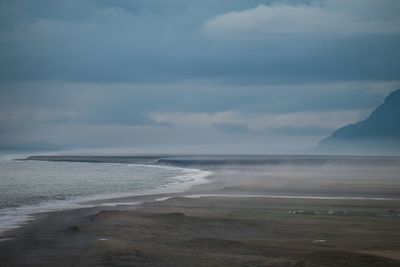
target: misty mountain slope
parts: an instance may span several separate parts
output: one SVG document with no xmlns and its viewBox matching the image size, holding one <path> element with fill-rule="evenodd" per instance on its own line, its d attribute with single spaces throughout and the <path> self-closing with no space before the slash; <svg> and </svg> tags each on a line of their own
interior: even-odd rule
<svg viewBox="0 0 400 267">
<path fill-rule="evenodd" d="M 400 90 L 396 90 L 389 95 L 385 100 L 383 104 L 376 108 L 367 119 L 354 124 L 347 125 L 334 131 L 332 135 L 320 142 L 317 149 L 324 152 L 346 152 L 355 153 L 359 152 L 366 153 L 400 153 Z"/>
</svg>

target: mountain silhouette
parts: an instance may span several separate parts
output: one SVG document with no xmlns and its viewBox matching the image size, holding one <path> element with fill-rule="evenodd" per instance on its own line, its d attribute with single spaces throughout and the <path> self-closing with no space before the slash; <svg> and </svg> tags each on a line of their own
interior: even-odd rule
<svg viewBox="0 0 400 267">
<path fill-rule="evenodd" d="M 383 104 L 376 108 L 367 119 L 354 124 L 351 124 L 336 130 L 328 138 L 321 140 L 316 150 L 327 152 L 359 153 L 400 154 L 400 90 L 396 90 L 389 95 L 385 100 Z"/>
</svg>

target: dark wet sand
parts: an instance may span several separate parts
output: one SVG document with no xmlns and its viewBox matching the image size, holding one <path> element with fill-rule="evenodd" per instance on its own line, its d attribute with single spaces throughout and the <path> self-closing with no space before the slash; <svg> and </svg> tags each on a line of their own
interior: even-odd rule
<svg viewBox="0 0 400 267">
<path fill-rule="evenodd" d="M 178 195 L 165 201 L 153 201 L 157 196 L 148 196 L 144 199 L 130 198 L 125 201 L 146 200 L 144 204 L 138 207 L 102 207 L 40 214 L 36 220 L 23 227 L 7 233 L 4 237 L 16 239 L 0 242 L 0 266 L 183 266 L 294 266 L 298 267 L 311 266 L 315 267 L 352 266 L 378 266 L 385 267 L 400 266 L 400 219 L 388 211 L 400 210 L 400 200 L 340 200 L 222 197 L 187 198 Z M 273 192 L 311 194 L 318 190 L 319 184 L 314 184 L 308 189 L 304 185 L 301 192 L 296 192 L 299 187 L 289 182 L 282 185 L 282 179 L 266 183 L 252 177 L 252 183 L 240 184 L 240 179 L 228 179 L 230 171 L 219 171 L 214 175 L 212 184 L 197 187 L 192 190 L 196 193 L 272 193 L 264 188 L 275 188 Z M 347 186 L 342 190 L 343 185 L 329 187 L 330 195 L 335 195 L 365 191 L 365 183 L 361 186 L 353 181 L 353 187 Z M 370 196 L 395 196 L 398 189 L 396 186 L 389 187 L 383 182 Z"/>
</svg>

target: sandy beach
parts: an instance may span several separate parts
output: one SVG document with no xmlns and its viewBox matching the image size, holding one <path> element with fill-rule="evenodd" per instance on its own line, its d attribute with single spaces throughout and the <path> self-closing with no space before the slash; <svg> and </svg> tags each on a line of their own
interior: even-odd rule
<svg viewBox="0 0 400 267">
<path fill-rule="evenodd" d="M 193 266 L 383 266 L 400 266 L 400 234 L 399 219 L 400 201 L 398 184 L 383 180 L 379 182 L 346 179 L 339 183 L 336 177 L 317 180 L 312 174 L 302 178 L 282 175 L 266 178 L 263 166 L 230 166 L 208 167 L 214 173 L 209 177 L 210 183 L 196 186 L 187 192 L 176 194 L 141 196 L 119 199 L 107 200 L 108 205 L 101 206 L 101 201 L 94 208 L 89 208 L 38 214 L 35 220 L 20 228 L 7 232 L 0 243 L 0 261 L 2 266 Z M 111 205 L 117 203 L 144 202 L 140 205 Z"/>
</svg>

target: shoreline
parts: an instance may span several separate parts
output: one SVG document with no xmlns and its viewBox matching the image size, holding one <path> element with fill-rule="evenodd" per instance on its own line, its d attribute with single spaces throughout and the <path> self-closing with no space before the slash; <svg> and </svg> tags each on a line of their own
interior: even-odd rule
<svg viewBox="0 0 400 267">
<path fill-rule="evenodd" d="M 116 163 L 103 162 L 106 164 L 122 164 L 128 166 L 132 165 L 143 166 L 153 168 L 179 169 L 183 170 L 183 174 L 175 176 L 176 182 L 170 184 L 166 187 L 162 187 L 154 189 L 149 189 L 141 193 L 136 192 L 116 193 L 106 193 L 84 196 L 71 199 L 47 201 L 33 205 L 22 206 L 13 208 L 11 207 L 1 209 L 2 216 L 4 216 L 2 224 L 0 227 L 0 242 L 3 238 L 2 237 L 9 231 L 23 226 L 36 219 L 36 214 L 61 211 L 99 207 L 120 205 L 138 205 L 142 202 L 129 203 L 128 199 L 137 198 L 142 198 L 146 199 L 147 196 L 167 195 L 180 194 L 184 192 L 189 191 L 192 187 L 208 183 L 207 177 L 211 175 L 212 172 L 200 169 L 148 164 L 131 164 L 114 162 Z M 191 176 L 189 181 L 179 182 L 179 179 L 187 175 Z M 119 200 L 124 202 L 118 203 L 114 202 Z"/>
<path fill-rule="evenodd" d="M 105 208 L 114 208 L 119 210 L 129 208 L 139 208 L 147 203 L 162 202 L 174 198 L 212 198 L 262 198 L 303 200 L 301 199 L 320 200 L 344 200 L 367 201 L 400 201 L 400 197 L 377 197 L 374 195 L 357 196 L 347 195 L 304 195 L 300 193 L 296 195 L 285 195 L 287 192 L 274 192 L 263 194 L 256 193 L 254 194 L 247 194 L 247 189 L 237 190 L 237 188 L 233 191 L 229 190 L 226 193 L 226 187 L 218 187 L 218 171 L 203 170 L 198 168 L 193 168 L 163 165 L 143 164 L 136 165 L 144 165 L 159 168 L 177 168 L 202 171 L 203 173 L 199 180 L 186 182 L 184 189 L 176 190 L 170 189 L 165 192 L 156 192 L 159 190 L 151 190 L 147 193 L 143 194 L 127 193 L 117 193 L 106 195 L 96 195 L 70 200 L 59 201 L 62 206 L 57 208 L 54 202 L 50 203 L 51 208 L 45 209 L 46 205 L 32 206 L 40 210 L 30 213 L 24 214 L 27 218 L 21 219 L 22 223 L 15 225 L 8 229 L 0 232 L 0 242 L 7 241 L 8 232 L 18 231 L 19 228 L 27 226 L 38 218 L 49 213 L 61 213 L 66 211 L 83 210 L 97 210 Z M 29 209 L 33 207 L 28 206 L 23 208 Z"/>
<path fill-rule="evenodd" d="M 0 261 L 6 266 L 52 266 L 62 263 L 66 266 L 136 266 L 140 267 L 233 266 L 269 266 L 290 267 L 309 266 L 328 267 L 351 266 L 392 267 L 399 266 L 400 262 L 395 256 L 400 253 L 400 230 L 399 226 L 400 192 L 397 183 L 388 185 L 384 178 L 374 183 L 371 192 L 371 181 L 359 180 L 356 176 L 350 180 L 339 180 L 328 177 L 317 180 L 312 176 L 307 176 L 301 185 L 297 177 L 281 176 L 277 180 L 269 166 L 211 166 L 206 170 L 214 172 L 207 178 L 208 183 L 195 185 L 185 192 L 134 196 L 87 202 L 91 207 L 35 214 L 36 219 L 17 229 L 10 230 L 2 237 L 6 239 L 0 242 Z M 325 196 L 318 196 L 314 192 L 326 192 Z"/>
<path fill-rule="evenodd" d="M 241 184 L 234 187 L 229 183 L 221 186 L 220 181 L 221 170 L 227 169 L 226 165 L 221 168 L 216 166 L 205 168 L 200 165 L 178 166 L 158 164 L 153 161 L 150 163 L 111 162 L 83 161 L 83 163 L 114 164 L 133 165 L 160 168 L 176 168 L 193 171 L 200 171 L 203 173 L 193 181 L 173 185 L 164 192 L 160 189 L 150 190 L 146 193 L 117 193 L 94 195 L 75 199 L 58 201 L 47 203 L 43 203 L 36 206 L 27 206 L 16 208 L 39 210 L 21 214 L 24 218 L 17 218 L 18 223 L 7 228 L 0 229 L 0 241 L 4 240 L 7 232 L 16 230 L 27 225 L 36 219 L 38 215 L 48 213 L 82 209 L 99 209 L 107 207 L 111 208 L 132 207 L 137 207 L 147 202 L 153 202 L 164 201 L 176 197 L 196 198 L 205 197 L 253 198 L 313 199 L 318 200 L 328 199 L 335 200 L 364 200 L 395 201 L 400 200 L 400 193 L 394 196 L 390 195 L 363 194 L 363 195 L 349 193 L 339 194 L 332 193 L 321 195 L 315 195 L 315 192 L 310 191 L 306 192 L 296 192 L 289 196 L 287 191 L 262 190 L 263 193 L 255 192 L 258 188 L 253 188 L 250 191 Z M 39 156 L 39 160 L 34 157 L 29 157 L 23 160 L 67 162 L 78 162 L 67 159 L 71 156 L 58 158 L 58 156 Z M 154 160 L 154 156 L 150 156 L 149 159 Z M 334 159 L 338 159 L 335 155 Z"/>
</svg>

